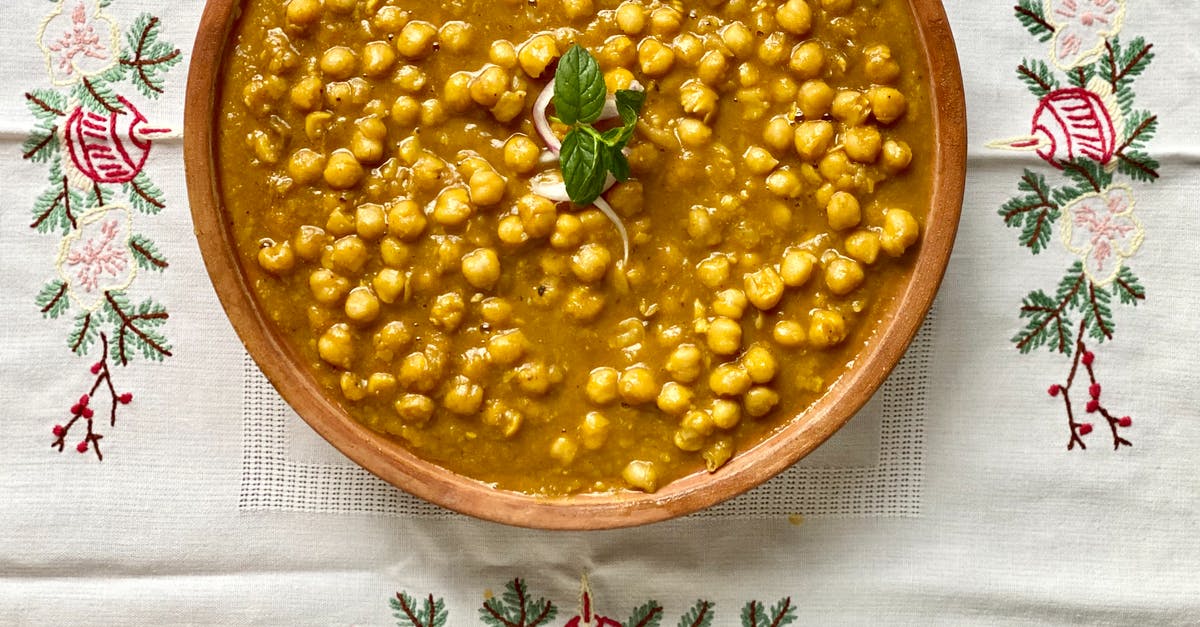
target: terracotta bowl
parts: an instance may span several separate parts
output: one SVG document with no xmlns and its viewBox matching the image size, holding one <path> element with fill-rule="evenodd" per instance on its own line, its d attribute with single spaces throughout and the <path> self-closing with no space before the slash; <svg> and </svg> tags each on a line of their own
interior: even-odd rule
<svg viewBox="0 0 1200 627">
<path fill-rule="evenodd" d="M 881 318 L 879 328 L 850 367 L 818 401 L 758 445 L 733 457 L 717 474 L 702 471 L 666 485 L 654 494 L 635 492 L 550 498 L 500 490 L 426 462 L 390 439 L 363 427 L 326 396 L 297 353 L 281 336 L 260 307 L 237 257 L 234 238 L 217 187 L 215 122 L 219 76 L 230 32 L 242 0 L 208 0 L 196 40 L 188 79 L 185 121 L 186 176 L 196 235 L 213 284 L 236 331 L 266 376 L 305 421 L 341 452 L 371 472 L 403 490 L 457 512 L 512 525 L 552 529 L 601 529 L 633 526 L 686 515 L 738 495 L 770 479 L 822 444 L 866 403 L 904 353 L 932 303 L 946 267 L 957 230 L 964 187 L 966 150 L 965 104 L 957 52 L 940 0 L 909 0 L 930 71 L 927 78 L 933 107 L 934 135 L 932 202 L 911 276 Z"/>
</svg>

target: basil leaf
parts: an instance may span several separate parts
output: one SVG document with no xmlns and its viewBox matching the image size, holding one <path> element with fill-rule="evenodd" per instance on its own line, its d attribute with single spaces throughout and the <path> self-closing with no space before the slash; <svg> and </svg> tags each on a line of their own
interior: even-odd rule
<svg viewBox="0 0 1200 627">
<path fill-rule="evenodd" d="M 597 61 L 588 51 L 575 43 L 560 59 L 555 75 L 555 92 L 554 103 L 557 116 L 564 124 L 573 125 L 577 123 L 590 124 L 598 120 L 602 112 L 607 92 L 603 76 Z"/>
<path fill-rule="evenodd" d="M 625 126 L 631 126 L 635 124 L 638 116 L 646 98 L 645 92 L 632 90 L 617 90 L 615 94 L 615 100 L 618 112 Z"/>
<path fill-rule="evenodd" d="M 560 158 L 565 186 L 569 197 L 576 205 L 585 206 L 592 204 L 602 192 L 607 178 L 609 161 L 607 148 L 601 144 L 597 137 L 577 128 L 570 131 L 564 139 L 561 147 Z"/>
</svg>

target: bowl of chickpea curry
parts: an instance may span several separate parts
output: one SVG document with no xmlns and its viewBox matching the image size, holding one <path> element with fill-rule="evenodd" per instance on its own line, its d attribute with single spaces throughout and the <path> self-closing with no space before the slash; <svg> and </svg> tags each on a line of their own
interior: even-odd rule
<svg viewBox="0 0 1200 627">
<path fill-rule="evenodd" d="M 518 526 L 588 529 L 631 526 L 690 513 L 753 488 L 812 451 L 863 406 L 902 355 L 932 302 L 956 233 L 964 184 L 965 114 L 957 55 L 938 0 L 514 0 L 209 0 L 197 39 L 188 89 L 185 154 L 196 234 L 217 294 L 251 355 L 298 414 L 345 455 L 394 485 L 453 510 Z"/>
</svg>

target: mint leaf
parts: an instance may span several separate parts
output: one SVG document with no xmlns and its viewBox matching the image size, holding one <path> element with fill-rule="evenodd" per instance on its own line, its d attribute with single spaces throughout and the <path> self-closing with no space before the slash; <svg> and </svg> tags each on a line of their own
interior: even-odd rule
<svg viewBox="0 0 1200 627">
<path fill-rule="evenodd" d="M 560 158 L 565 186 L 569 196 L 576 205 L 585 206 L 592 204 L 602 192 L 607 179 L 609 160 L 609 149 L 601 143 L 597 136 L 577 128 L 570 131 L 564 139 L 561 147 Z"/>
<path fill-rule="evenodd" d="M 620 148 L 614 148 L 609 154 L 609 169 L 616 180 L 620 182 L 625 182 L 631 177 L 630 166 L 627 158 Z"/>
<path fill-rule="evenodd" d="M 607 91 L 602 72 L 596 59 L 578 44 L 574 44 L 561 58 L 555 75 L 555 94 L 554 103 L 558 119 L 567 125 L 582 124 L 590 124 L 598 120 L 603 110 Z"/>
<path fill-rule="evenodd" d="M 632 126 L 636 124 L 637 117 L 645 101 L 646 97 L 645 92 L 632 90 L 618 90 L 615 94 L 615 100 L 618 112 L 625 126 Z"/>
</svg>

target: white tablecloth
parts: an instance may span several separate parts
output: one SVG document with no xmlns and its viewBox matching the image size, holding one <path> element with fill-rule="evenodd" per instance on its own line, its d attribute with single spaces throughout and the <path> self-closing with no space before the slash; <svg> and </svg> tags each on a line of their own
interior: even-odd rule
<svg viewBox="0 0 1200 627">
<path fill-rule="evenodd" d="M 521 624 L 562 625 L 578 614 L 584 579 L 597 612 L 629 625 L 724 625 L 910 623 L 1200 623 L 1200 474 L 1195 470 L 1200 432 L 1199 291 L 1195 285 L 1200 101 L 1200 12 L 1188 2 L 1101 0 L 946 2 L 965 70 L 970 123 L 969 174 L 961 228 L 944 287 L 918 341 L 875 401 L 819 452 L 762 488 L 683 520 L 609 533 L 550 533 L 504 527 L 455 515 L 402 494 L 340 457 L 292 414 L 249 361 L 211 291 L 193 236 L 184 185 L 180 137 L 188 53 L 204 3 L 139 0 L 18 1 L 5 5 L 0 31 L 8 45 L 0 70 L 0 162 L 4 169 L 0 254 L 6 288 L 0 292 L 0 443 L 0 624 L 428 624 L 429 605 L 439 626 Z M 1050 157 L 1082 159 L 1060 170 L 1033 150 Z M 132 128 L 139 140 L 113 143 Z"/>
</svg>

